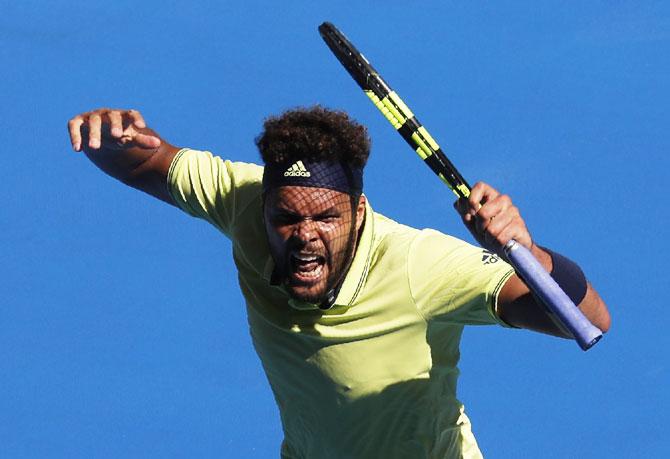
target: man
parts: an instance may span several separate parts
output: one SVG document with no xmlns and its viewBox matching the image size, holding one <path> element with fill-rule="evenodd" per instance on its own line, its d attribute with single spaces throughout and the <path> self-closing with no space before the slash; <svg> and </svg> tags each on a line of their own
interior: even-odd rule
<svg viewBox="0 0 670 459">
<path fill-rule="evenodd" d="M 484 183 L 476 184 L 469 199 L 455 203 L 464 223 L 484 250 L 432 230 L 420 231 L 397 223 L 374 212 L 363 194 L 363 171 L 371 146 L 365 129 L 343 113 L 318 107 L 292 110 L 266 120 L 263 133 L 256 140 L 265 166 L 225 161 L 209 153 L 173 147 L 148 128 L 137 111 L 101 109 L 74 117 L 68 124 L 74 150 L 84 152 L 103 171 L 216 226 L 233 241 L 233 254 L 246 302 L 251 335 L 278 404 L 285 436 L 280 453 L 287 458 L 331 457 L 336 458 L 444 458 L 481 456 L 461 403 L 456 398 L 460 335 L 465 324 L 499 324 L 564 336 L 564 332 L 551 321 L 510 266 L 500 260 L 503 245 L 512 238 L 529 248 L 593 323 L 606 332 L 610 321 L 607 308 L 573 262 L 535 244 L 511 199 Z"/>
</svg>

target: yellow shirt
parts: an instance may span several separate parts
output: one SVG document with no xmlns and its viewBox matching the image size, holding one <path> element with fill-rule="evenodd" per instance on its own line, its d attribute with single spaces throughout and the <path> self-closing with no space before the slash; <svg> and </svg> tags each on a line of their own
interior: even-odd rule
<svg viewBox="0 0 670 459">
<path fill-rule="evenodd" d="M 417 230 L 395 222 L 367 208 L 363 230 L 354 258 L 333 307 L 327 311 L 290 299 L 284 287 L 269 284 L 273 266 L 262 219 L 261 184 L 262 166 L 225 161 L 206 152 L 182 150 L 172 162 L 168 179 L 172 198 L 184 211 L 208 221 L 233 240 L 233 254 L 246 304 L 253 343 L 261 360 L 278 405 L 285 436 L 281 452 L 284 458 L 426 458 L 481 457 L 462 405 L 456 398 L 460 336 L 464 325 L 501 323 L 494 312 L 498 291 L 513 272 L 511 267 L 489 252 L 433 230 Z"/>
</svg>

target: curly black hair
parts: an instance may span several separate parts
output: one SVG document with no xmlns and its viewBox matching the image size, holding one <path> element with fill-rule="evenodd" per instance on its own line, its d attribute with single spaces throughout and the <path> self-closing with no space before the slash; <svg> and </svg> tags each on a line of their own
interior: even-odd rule
<svg viewBox="0 0 670 459">
<path fill-rule="evenodd" d="M 355 121 L 344 111 L 327 109 L 319 105 L 309 107 L 300 107 L 286 111 L 280 115 L 268 117 L 264 123 L 264 131 L 254 140 L 265 163 L 282 163 L 300 160 L 317 161 L 328 160 L 345 162 L 355 167 L 364 167 L 369 155 L 371 142 L 366 128 Z"/>
</svg>

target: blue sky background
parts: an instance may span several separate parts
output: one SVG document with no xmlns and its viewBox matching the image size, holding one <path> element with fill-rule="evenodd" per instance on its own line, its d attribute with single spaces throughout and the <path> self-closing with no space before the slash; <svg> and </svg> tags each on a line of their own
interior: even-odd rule
<svg viewBox="0 0 670 459">
<path fill-rule="evenodd" d="M 0 457 L 277 457 L 282 436 L 277 409 L 251 344 L 228 241 L 212 228 L 105 176 L 69 146 L 65 123 L 72 115 L 102 106 L 140 109 L 151 126 L 176 145 L 207 149 L 230 159 L 257 161 L 253 140 L 265 116 L 293 106 L 318 103 L 346 109 L 371 129 L 373 148 L 365 186 L 374 209 L 416 227 L 432 227 L 471 240 L 451 207 L 452 194 L 420 163 L 352 81 L 320 39 L 316 27 L 326 19 L 340 27 L 408 103 L 471 182 L 484 179 L 513 197 L 537 241 L 577 259 L 609 305 L 613 318 L 612 332 L 586 354 L 573 343 L 527 332 L 488 327 L 466 329 L 463 342 L 459 394 L 469 412 L 480 446 L 487 457 L 659 457 L 670 452 L 670 417 L 667 289 L 669 148 L 670 8 L 666 2 L 426 2 L 420 7 L 405 1 L 355 3 L 204 1 L 178 2 L 0 1 L 0 135 L 4 149 L 0 162 L 4 199 L 0 219 Z"/>
</svg>

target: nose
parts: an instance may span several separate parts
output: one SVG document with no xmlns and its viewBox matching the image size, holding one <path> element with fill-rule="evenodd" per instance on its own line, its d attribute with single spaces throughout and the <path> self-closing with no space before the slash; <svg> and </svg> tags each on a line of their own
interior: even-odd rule
<svg viewBox="0 0 670 459">
<path fill-rule="evenodd" d="M 318 234 L 316 224 L 313 220 L 309 219 L 304 219 L 295 225 L 293 236 L 305 243 L 312 242 L 318 238 Z"/>
</svg>

